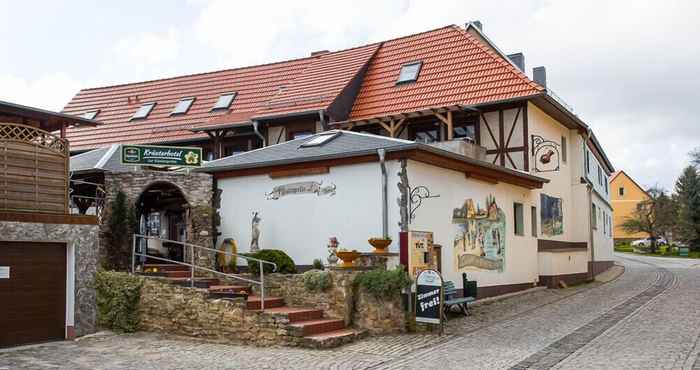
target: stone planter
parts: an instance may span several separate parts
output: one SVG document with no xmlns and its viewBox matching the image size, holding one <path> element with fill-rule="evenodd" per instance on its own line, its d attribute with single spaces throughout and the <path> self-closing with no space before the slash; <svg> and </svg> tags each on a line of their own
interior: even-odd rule
<svg viewBox="0 0 700 370">
<path fill-rule="evenodd" d="M 337 267 L 346 268 L 352 268 L 354 265 L 354 261 L 362 255 L 358 252 L 354 251 L 338 251 L 336 254 L 338 258 L 340 258 L 343 262 Z"/>
<path fill-rule="evenodd" d="M 372 238 L 368 240 L 369 244 L 373 246 L 374 248 L 374 253 L 377 254 L 385 254 L 387 253 L 387 249 L 392 242 L 392 239 Z"/>
</svg>

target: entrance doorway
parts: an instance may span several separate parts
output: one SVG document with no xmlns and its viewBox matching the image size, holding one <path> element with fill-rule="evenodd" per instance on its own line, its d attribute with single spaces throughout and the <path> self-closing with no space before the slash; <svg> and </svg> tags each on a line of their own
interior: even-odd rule
<svg viewBox="0 0 700 370">
<path fill-rule="evenodd" d="M 140 234 L 178 242 L 187 242 L 187 230 L 189 205 L 180 189 L 168 182 L 158 182 L 147 187 L 140 196 L 136 204 Z M 153 239 L 141 240 L 140 250 L 144 250 L 146 246 L 148 255 L 179 261 L 184 261 L 184 253 L 182 245 L 165 241 Z"/>
</svg>

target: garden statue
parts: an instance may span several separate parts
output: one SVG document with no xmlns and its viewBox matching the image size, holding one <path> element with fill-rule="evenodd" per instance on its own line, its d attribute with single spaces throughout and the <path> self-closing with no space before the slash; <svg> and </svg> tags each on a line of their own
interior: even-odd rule
<svg viewBox="0 0 700 370">
<path fill-rule="evenodd" d="M 332 237 L 330 238 L 329 239 L 328 246 L 327 246 L 329 253 L 329 255 L 327 259 L 329 263 L 330 266 L 334 266 L 336 265 L 339 258 L 338 258 L 336 253 L 337 253 L 339 243 L 336 237 Z"/>
<path fill-rule="evenodd" d="M 250 252 L 255 252 L 259 251 L 259 243 L 260 231 L 259 226 L 261 219 L 258 215 L 258 212 L 253 212 L 252 225 L 252 232 L 251 237 Z"/>
<path fill-rule="evenodd" d="M 218 270 L 227 273 L 236 273 L 236 262 L 237 244 L 235 240 L 231 238 L 225 238 L 219 248 L 218 247 L 219 253 L 216 254 L 216 259 Z"/>
</svg>

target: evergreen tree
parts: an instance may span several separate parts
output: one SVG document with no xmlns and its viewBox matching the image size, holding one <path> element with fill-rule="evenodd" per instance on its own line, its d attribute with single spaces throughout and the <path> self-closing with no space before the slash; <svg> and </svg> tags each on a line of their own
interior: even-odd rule
<svg viewBox="0 0 700 370">
<path fill-rule="evenodd" d="M 135 223 L 136 224 L 134 208 L 129 206 L 125 194 L 120 190 L 116 195 L 114 201 L 111 206 L 111 211 L 108 217 L 107 227 L 104 233 L 105 241 L 105 255 L 104 268 L 109 270 L 126 271 L 130 268 L 131 262 L 131 241 Z"/>
<path fill-rule="evenodd" d="M 692 166 L 688 166 L 684 170 L 682 174 L 677 181 L 675 186 L 676 196 L 676 200 L 678 204 L 678 211 L 676 231 L 677 238 L 693 249 L 700 250 L 700 177 L 696 168 Z"/>
</svg>

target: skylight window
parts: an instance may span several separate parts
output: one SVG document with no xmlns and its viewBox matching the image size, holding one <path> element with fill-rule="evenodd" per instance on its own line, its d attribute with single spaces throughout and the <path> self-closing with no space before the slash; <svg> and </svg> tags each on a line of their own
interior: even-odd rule
<svg viewBox="0 0 700 370">
<path fill-rule="evenodd" d="M 195 99 L 194 97 L 190 98 L 184 98 L 179 101 L 171 113 L 171 115 L 183 114 L 187 113 Z"/>
<path fill-rule="evenodd" d="M 396 83 L 399 84 L 401 83 L 414 82 L 416 81 L 422 66 L 422 61 L 416 61 L 418 62 L 413 62 L 405 64 L 401 67 L 399 77 Z"/>
<path fill-rule="evenodd" d="M 214 106 L 213 106 L 212 110 L 224 109 L 228 109 L 237 94 L 236 92 L 234 92 L 230 93 L 222 94 L 218 99 Z"/>
<path fill-rule="evenodd" d="M 145 119 L 150 113 L 156 104 L 155 102 L 150 102 L 152 103 L 147 103 L 142 105 L 135 113 L 132 117 L 131 120 L 140 119 Z"/>
<path fill-rule="evenodd" d="M 82 118 L 92 120 L 97 116 L 100 111 L 101 110 L 96 110 L 92 111 L 89 111 L 82 114 Z"/>
<path fill-rule="evenodd" d="M 325 133 L 317 135 L 304 142 L 300 147 L 312 147 L 319 146 L 323 145 L 340 135 L 340 132 L 333 132 L 329 133 Z"/>
</svg>

